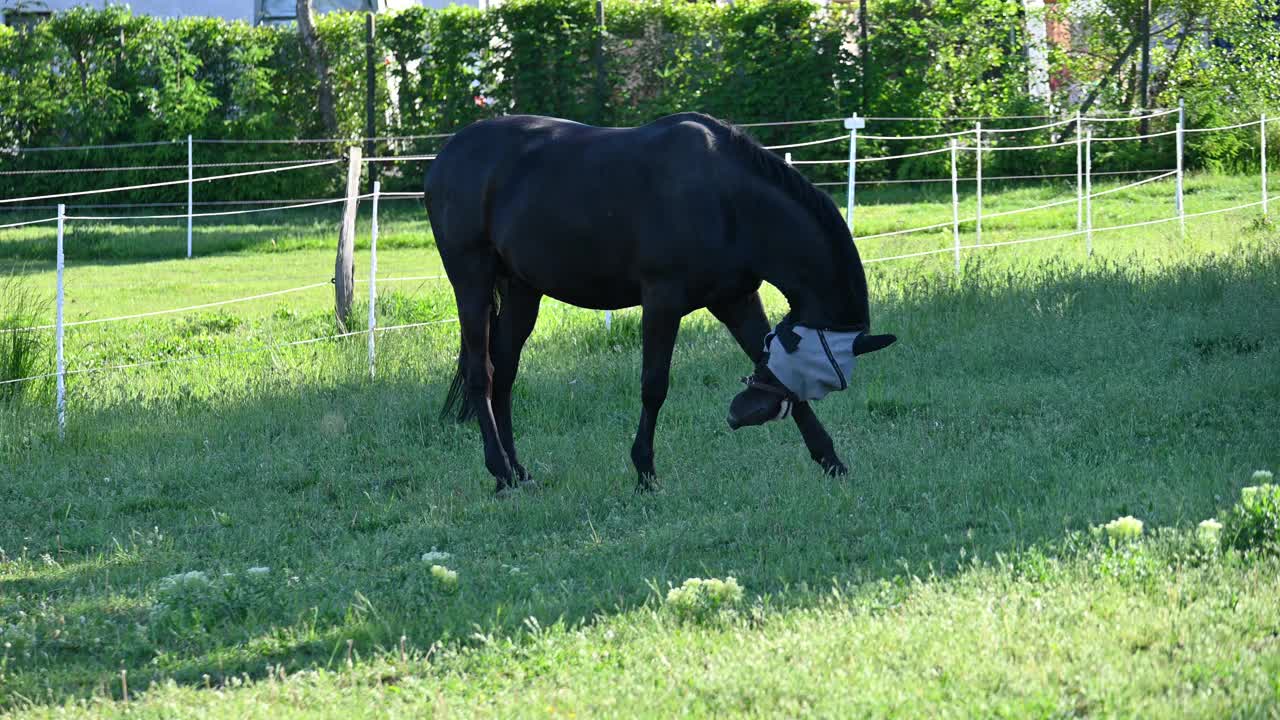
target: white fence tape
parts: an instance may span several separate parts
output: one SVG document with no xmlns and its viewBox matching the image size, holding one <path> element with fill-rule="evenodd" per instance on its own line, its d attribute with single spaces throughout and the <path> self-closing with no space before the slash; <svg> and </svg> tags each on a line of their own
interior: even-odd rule
<svg viewBox="0 0 1280 720">
<path fill-rule="evenodd" d="M 339 144 L 361 145 L 370 141 L 379 142 L 390 142 L 410 140 L 437 139 L 450 137 L 455 133 L 438 133 L 434 134 L 394 136 L 383 136 L 363 138 L 311 138 L 289 139 L 193 139 L 194 144 L 268 145 L 273 144 L 295 145 L 306 144 L 326 144 L 330 143 Z"/>
<path fill-rule="evenodd" d="M 952 147 L 948 146 L 932 150 L 928 150 L 895 155 L 857 158 L 854 162 L 858 163 L 875 162 L 933 155 L 943 153 L 949 153 Z"/>
<path fill-rule="evenodd" d="M 282 160 L 195 163 L 191 164 L 141 165 L 61 169 L 51 169 L 0 171 L 0 176 L 15 176 L 120 172 L 174 170 L 191 168 L 196 169 L 205 169 L 239 167 L 261 167 L 303 164 L 316 161 L 318 158 L 295 158 Z M 334 161 L 342 162 L 340 158 Z"/>
<path fill-rule="evenodd" d="M 981 249 L 1041 242 L 1085 235 L 1087 231 L 1078 230 L 1056 234 L 1015 240 L 979 244 L 961 245 L 960 250 Z M 1093 233 L 1121 230 L 1163 224 L 1178 221 L 1179 217 L 1175 215 L 1170 217 L 1112 226 L 1095 227 L 1091 229 Z M 862 261 L 867 264 L 949 253 L 954 249 L 950 247 L 936 249 L 886 257 L 880 257 Z M 1202 217 L 1236 211 L 1262 205 L 1260 200 L 1229 207 L 1189 214 L 1184 217 L 1188 218 Z M 1280 199 L 1280 195 L 1271 196 L 1271 200 Z M 941 225 L 950 226 L 949 222 Z M 859 236 L 858 240 L 867 239 Z"/>
<path fill-rule="evenodd" d="M 344 202 L 345 198 L 312 201 L 290 205 L 261 208 L 195 213 L 158 214 L 150 215 L 101 215 L 97 216 L 89 215 L 70 215 L 65 218 L 69 220 L 93 221 L 170 219 L 179 219 L 207 217 L 221 217 L 295 209 L 334 204 Z"/>
<path fill-rule="evenodd" d="M 242 303 L 332 286 L 331 280 L 317 283 L 247 296 L 176 308 L 102 318 L 88 319 L 64 323 L 64 327 L 71 327 L 113 323 L 146 318 L 184 313 Z M 423 276 L 411 276 L 378 278 L 377 283 L 447 280 L 447 275 L 425 275 Z M 19 328 L 0 329 L 0 334 L 18 332 L 23 332 L 53 329 L 55 325 L 49 324 Z M 356 283 L 364 283 L 369 281 L 357 278 Z"/>
<path fill-rule="evenodd" d="M 790 121 L 757 122 L 749 123 L 734 123 L 739 127 L 775 127 L 805 125 L 843 122 L 844 118 L 828 118 L 826 119 L 800 120 Z"/>
<path fill-rule="evenodd" d="M 988 133 L 1016 133 L 1027 132 L 1056 127 L 1066 125 L 1075 122 L 1076 118 L 1072 116 L 1044 124 L 1017 128 L 984 128 L 983 132 Z"/>
<path fill-rule="evenodd" d="M 290 347 L 303 346 L 333 340 L 364 335 L 370 332 L 368 329 L 289 342 L 273 344 L 244 350 L 193 356 L 173 357 L 106 366 L 92 367 L 66 371 L 63 376 L 81 375 L 171 364 L 195 362 L 262 353 Z M 374 332 L 386 332 L 439 325 L 457 322 L 457 318 L 439 320 L 375 328 Z M 13 384 L 57 377 L 59 373 L 54 372 L 10 380 L 0 381 L 0 385 Z"/>
<path fill-rule="evenodd" d="M 69 146 L 30 147 L 14 147 L 0 149 L 0 154 L 17 154 L 49 152 L 78 151 L 108 149 L 120 149 L 146 147 L 153 147 L 186 143 L 180 140 L 165 140 L 161 141 L 108 144 Z"/>
<path fill-rule="evenodd" d="M 1180 112 L 1179 108 L 1167 108 L 1169 109 L 1153 110 L 1148 112 L 1144 111 L 1119 117 L 1109 117 L 1105 115 L 1100 115 L 1086 114 L 1081 116 L 1081 119 L 1087 122 L 1099 122 L 1103 123 L 1128 122 L 1140 121 L 1146 119 L 1152 119 Z"/>
<path fill-rule="evenodd" d="M 1206 132 L 1223 131 L 1260 125 L 1263 121 L 1261 119 L 1253 121 L 1240 123 L 1232 125 L 1206 128 L 1188 128 L 1184 129 L 1184 133 L 1195 133 Z"/>
<path fill-rule="evenodd" d="M 1074 147 L 1078 142 L 1073 139 L 1068 141 L 1055 142 L 1032 145 L 1015 146 L 983 145 L 983 151 L 1012 151 L 1035 150 L 1065 147 L 1069 146 Z M 965 146 L 964 149 L 969 150 L 977 149 L 972 146 Z"/>
<path fill-rule="evenodd" d="M 856 240 L 867 240 L 923 232 L 952 226 L 954 222 L 949 221 L 923 226 L 910 228 L 869 235 L 861 235 L 854 238 Z M 1077 198 L 1073 197 L 1064 200 L 1052 202 L 1036 206 L 992 213 L 984 213 L 983 218 L 988 219 L 1007 216 L 1051 208 L 1077 202 Z M 1085 197 L 1094 198 L 1131 189 L 1175 175 L 1177 171 L 1167 171 L 1162 174 L 1124 185 L 1090 194 Z M 958 220 L 960 224 L 973 223 L 978 219 L 974 216 Z"/>
<path fill-rule="evenodd" d="M 392 156 L 374 156 L 361 158 L 363 162 L 381 162 L 422 161 L 435 159 L 438 155 L 432 154 L 426 155 L 414 155 Z"/>
<path fill-rule="evenodd" d="M 11 223 L 0 225 L 0 229 L 7 229 L 54 222 L 58 220 L 57 216 L 45 218 L 34 220 Z"/>
<path fill-rule="evenodd" d="M 190 182 L 201 183 L 234 178 L 327 166 L 342 162 L 341 160 L 326 160 L 302 164 L 196 178 L 189 180 L 185 179 L 100 189 L 48 194 L 18 198 L 0 199 L 0 204 L 9 204 L 57 198 L 102 194 L 169 186 L 185 185 Z"/>
<path fill-rule="evenodd" d="M 1140 134 L 1131 136 L 1093 136 L 1093 142 L 1114 142 L 1142 140 L 1173 135 L 1179 134 L 1179 130 L 1176 129 L 1167 131 L 1151 133 L 1144 135 Z"/>
<path fill-rule="evenodd" d="M 1055 174 L 984 176 L 984 182 L 991 181 L 1022 180 L 1036 180 L 1070 178 L 1076 178 L 1076 173 L 1059 173 Z M 919 178 L 911 179 L 859 180 L 855 184 L 862 185 L 891 184 L 942 183 L 950 182 L 950 178 Z M 1176 170 L 1136 170 L 1097 172 L 1092 173 L 1095 177 L 1146 174 L 1170 172 L 1176 172 Z M 958 178 L 959 181 L 974 181 L 978 178 L 972 176 L 963 176 Z M 844 185 L 843 181 L 838 183 L 815 183 L 815 185 Z"/>
<path fill-rule="evenodd" d="M 848 141 L 848 134 L 824 139 L 805 142 L 777 145 L 764 146 L 765 149 L 773 150 L 805 147 L 840 142 Z"/>
<path fill-rule="evenodd" d="M 890 136 L 865 134 L 859 133 L 859 137 L 863 139 L 887 141 L 904 140 L 941 139 L 963 136 L 970 134 L 972 130 L 964 130 L 960 131 L 921 135 L 894 135 Z"/>
</svg>

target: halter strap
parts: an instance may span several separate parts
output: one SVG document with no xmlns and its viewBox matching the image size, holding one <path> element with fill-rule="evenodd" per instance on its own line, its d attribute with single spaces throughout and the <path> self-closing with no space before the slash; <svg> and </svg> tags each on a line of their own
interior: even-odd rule
<svg viewBox="0 0 1280 720">
<path fill-rule="evenodd" d="M 791 392 L 781 385 L 774 385 L 763 381 L 752 375 L 743 377 L 740 380 L 750 389 L 757 389 L 781 397 L 787 401 L 794 402 L 798 401 L 797 397 Z"/>
</svg>

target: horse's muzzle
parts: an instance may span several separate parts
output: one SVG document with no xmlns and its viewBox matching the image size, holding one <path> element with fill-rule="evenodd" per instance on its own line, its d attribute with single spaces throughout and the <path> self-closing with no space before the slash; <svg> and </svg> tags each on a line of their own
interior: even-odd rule
<svg viewBox="0 0 1280 720">
<path fill-rule="evenodd" d="M 792 401 L 780 394 L 749 386 L 734 397 L 730 406 L 727 422 L 732 430 L 747 426 L 760 425 L 773 420 L 782 419 L 789 416 L 792 406 Z"/>
</svg>

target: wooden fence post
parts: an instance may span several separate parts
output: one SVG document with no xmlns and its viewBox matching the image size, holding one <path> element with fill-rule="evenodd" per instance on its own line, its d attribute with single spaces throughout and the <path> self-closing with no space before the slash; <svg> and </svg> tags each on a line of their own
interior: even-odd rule
<svg viewBox="0 0 1280 720">
<path fill-rule="evenodd" d="M 334 278 L 335 290 L 335 315 L 339 334 L 347 332 L 347 323 L 353 301 L 354 291 L 354 242 L 356 219 L 359 197 L 359 188 L 362 166 L 362 151 L 357 145 L 349 148 L 349 161 L 343 218 L 340 230 Z"/>
</svg>

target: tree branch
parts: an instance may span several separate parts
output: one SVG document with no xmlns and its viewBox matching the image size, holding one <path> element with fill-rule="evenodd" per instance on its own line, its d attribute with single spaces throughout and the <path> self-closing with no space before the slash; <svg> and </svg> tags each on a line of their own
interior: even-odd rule
<svg viewBox="0 0 1280 720">
<path fill-rule="evenodd" d="M 334 99 L 334 94 L 326 54 L 319 40 L 315 27 L 314 10 L 312 0 L 296 0 L 295 6 L 299 34 L 307 56 L 309 65 L 319 84 L 317 103 L 325 131 L 331 136 L 336 136 L 338 129 Z"/>
<path fill-rule="evenodd" d="M 1124 51 L 1114 61 L 1102 77 L 1107 78 L 1113 77 L 1142 43 L 1145 38 L 1141 33 L 1136 33 Z M 1103 86 L 1103 82 L 1099 81 L 1090 91 L 1081 104 L 1079 111 L 1080 115 L 1086 113 L 1095 101 Z M 1059 142 L 1074 130 L 1075 123 L 1071 122 L 1064 126 L 1055 142 Z M 1151 37 L 1159 36 L 1178 24 L 1177 20 L 1158 30 L 1151 33 Z"/>
</svg>

